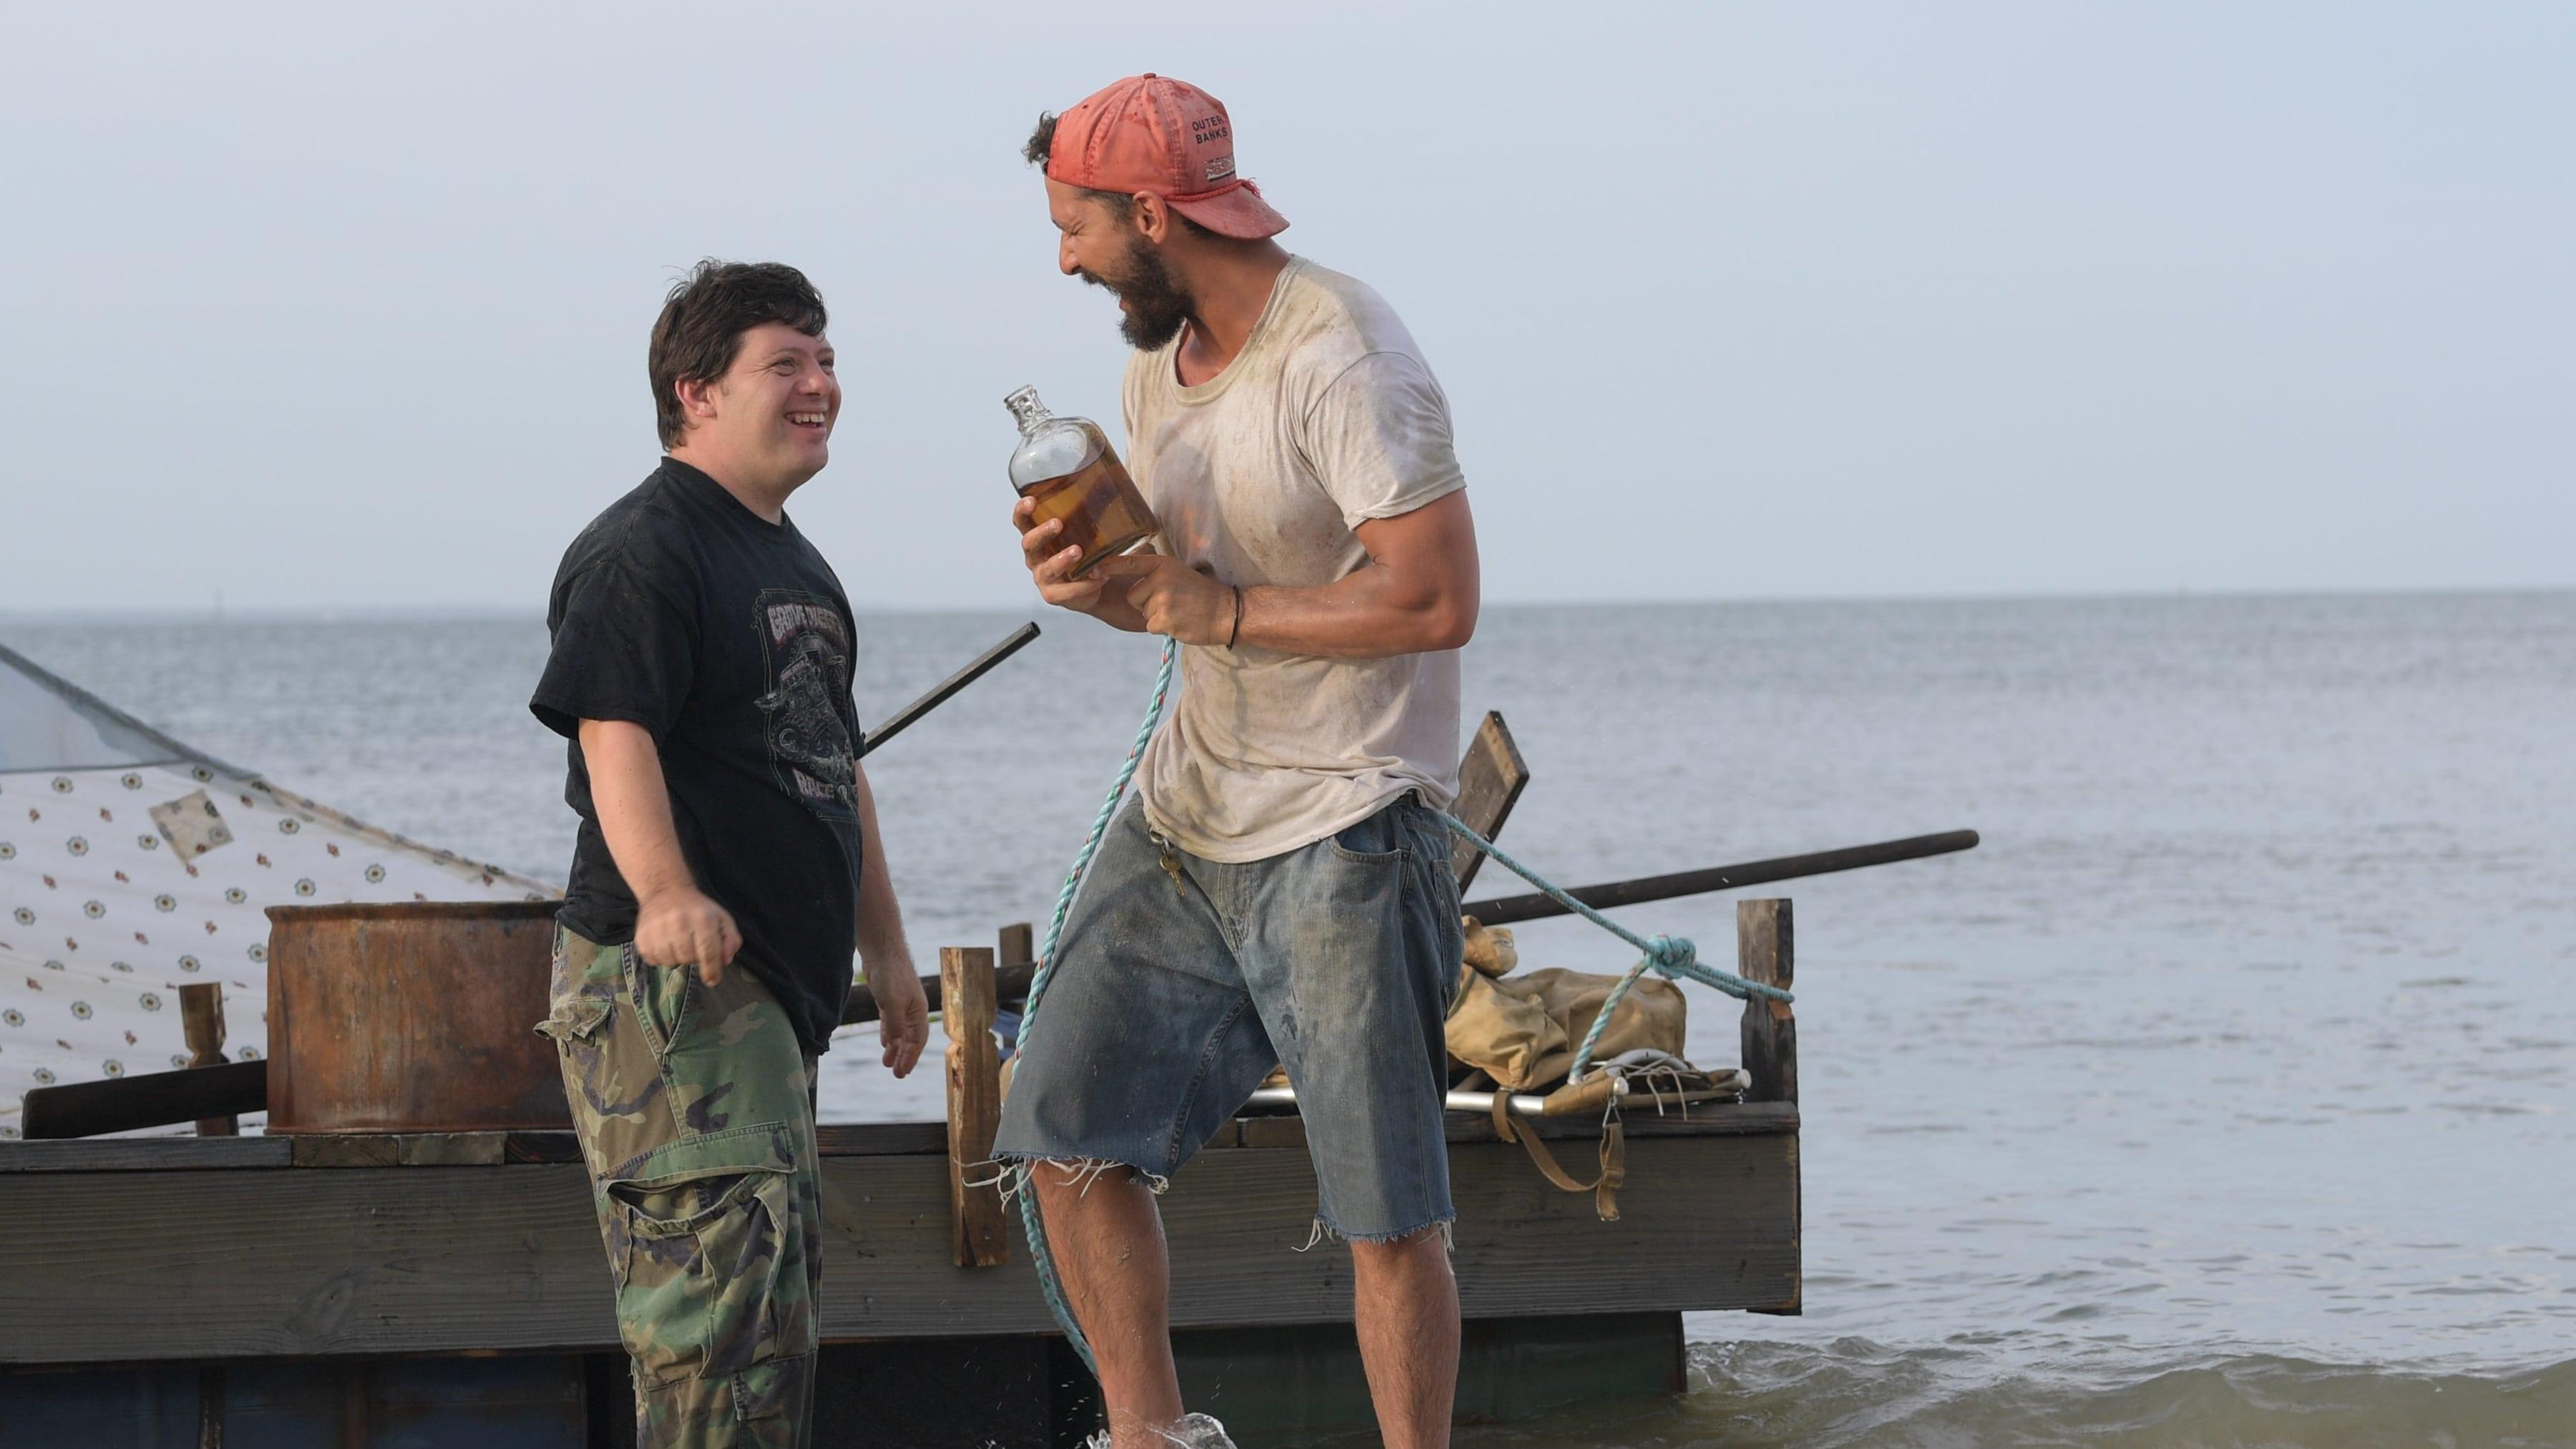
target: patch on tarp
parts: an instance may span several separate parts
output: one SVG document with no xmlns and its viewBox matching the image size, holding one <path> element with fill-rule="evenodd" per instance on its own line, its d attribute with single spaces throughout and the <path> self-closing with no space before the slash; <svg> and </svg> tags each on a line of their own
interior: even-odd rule
<svg viewBox="0 0 2576 1449">
<path fill-rule="evenodd" d="M 205 790 L 198 790 L 178 799 L 151 807 L 148 813 L 162 836 L 183 859 L 193 859 L 234 841 L 232 833 Z"/>
</svg>

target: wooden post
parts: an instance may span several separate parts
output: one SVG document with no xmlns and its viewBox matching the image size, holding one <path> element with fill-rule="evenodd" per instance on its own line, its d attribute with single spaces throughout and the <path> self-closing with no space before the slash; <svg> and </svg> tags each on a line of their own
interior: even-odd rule
<svg viewBox="0 0 2576 1449">
<path fill-rule="evenodd" d="M 1015 977 L 1021 986 L 1015 988 L 1021 1009 L 1025 1006 L 1025 985 L 1036 954 L 1036 944 L 1033 925 L 1024 922 L 1004 926 L 999 931 L 997 971 L 1006 977 Z M 1015 1051 L 1017 1030 L 1015 1025 L 1008 1040 L 1001 1043 L 1004 1049 Z"/>
<path fill-rule="evenodd" d="M 179 990 L 185 1040 L 191 1054 L 188 1066 L 196 1069 L 224 1064 L 222 1049 L 226 1035 L 220 982 L 182 985 Z M 196 1120 L 195 1129 L 198 1136 L 237 1136 L 239 1130 L 238 1117 L 229 1115 Z"/>
<path fill-rule="evenodd" d="M 954 1262 L 961 1267 L 995 1266 L 1008 1262 L 1008 1238 L 1003 1199 L 995 1185 L 969 1186 L 969 1179 L 988 1177 L 1000 1112 L 998 1052 L 992 1030 L 996 1010 L 995 955 L 991 949 L 948 947 L 941 950 L 942 1022 L 950 1042 L 946 1056 L 949 1164 L 952 1196 Z"/>
<path fill-rule="evenodd" d="M 1795 1102 L 1799 1100 L 1795 1025 L 1790 1004 L 1756 997 L 1747 999 L 1741 1021 L 1741 1062 L 1751 1081 L 1745 1100 Z M 1793 919 L 1789 898 L 1769 898 L 1738 901 L 1738 974 L 1749 981 L 1794 990 Z"/>
<path fill-rule="evenodd" d="M 1741 1019 L 1741 1062 L 1749 1077 L 1747 1102 L 1799 1102 L 1795 1024 L 1790 1004 L 1758 997 L 1747 1000 Z M 1738 974 L 1749 981 L 1794 990 L 1794 942 L 1792 904 L 1786 897 L 1738 901 Z M 1798 1165 L 1798 1143 L 1794 1134 L 1786 1143 L 1790 1176 L 1792 1250 L 1802 1258 L 1803 1194 Z M 1749 1311 L 1790 1316 L 1803 1313 L 1803 1268 L 1793 1271 L 1790 1295 L 1775 1304 L 1753 1306 Z"/>
</svg>

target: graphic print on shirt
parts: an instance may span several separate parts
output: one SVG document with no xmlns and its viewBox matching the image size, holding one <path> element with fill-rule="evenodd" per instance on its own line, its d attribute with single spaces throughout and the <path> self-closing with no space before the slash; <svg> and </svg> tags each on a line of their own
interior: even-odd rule
<svg viewBox="0 0 2576 1449">
<path fill-rule="evenodd" d="M 771 761 L 783 788 L 819 813 L 846 816 L 855 812 L 855 763 L 851 731 L 836 703 L 849 699 L 851 667 L 848 631 L 842 614 L 830 600 L 816 594 L 764 589 L 757 602 L 769 690 L 754 702 L 767 715 L 766 738 Z"/>
</svg>

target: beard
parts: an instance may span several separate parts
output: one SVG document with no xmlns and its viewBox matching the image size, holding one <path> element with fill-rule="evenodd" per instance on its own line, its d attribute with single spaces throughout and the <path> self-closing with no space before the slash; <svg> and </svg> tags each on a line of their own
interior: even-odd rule
<svg viewBox="0 0 2576 1449">
<path fill-rule="evenodd" d="M 1129 305 L 1119 321 L 1121 335 L 1135 350 L 1154 351 L 1172 341 L 1195 310 L 1195 298 L 1179 283 L 1162 257 L 1140 239 L 1129 242 L 1118 273 L 1106 278 L 1086 270 L 1079 273 L 1084 282 L 1109 290 Z"/>
</svg>

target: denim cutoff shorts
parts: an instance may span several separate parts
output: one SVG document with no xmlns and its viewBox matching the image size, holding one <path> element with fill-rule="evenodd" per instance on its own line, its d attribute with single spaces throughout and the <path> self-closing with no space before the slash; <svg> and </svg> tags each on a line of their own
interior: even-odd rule
<svg viewBox="0 0 2576 1449">
<path fill-rule="evenodd" d="M 1318 1227 L 1349 1240 L 1392 1241 L 1453 1219 L 1443 1125 L 1446 1073 L 1444 1019 L 1464 948 L 1446 830 L 1410 793 L 1331 837 L 1274 857 L 1246 863 L 1210 863 L 1160 839 L 1132 801 L 1109 828 L 1066 924 L 1035 1028 L 1013 1075 L 995 1148 L 998 1159 L 1126 1164 L 1158 1188 L 1236 1112 L 1275 1065 L 1283 1066 L 1296 1091 L 1319 1187 Z"/>
</svg>

